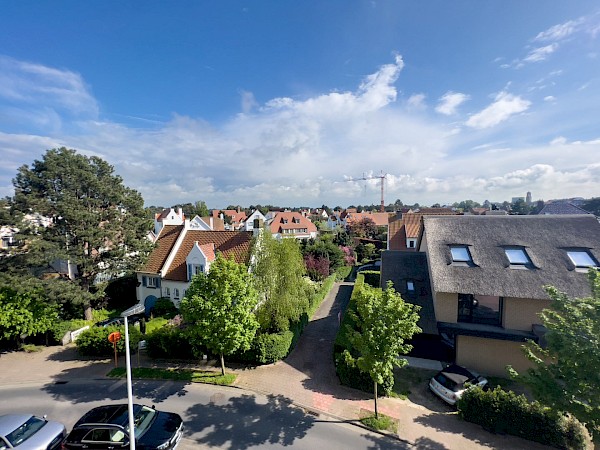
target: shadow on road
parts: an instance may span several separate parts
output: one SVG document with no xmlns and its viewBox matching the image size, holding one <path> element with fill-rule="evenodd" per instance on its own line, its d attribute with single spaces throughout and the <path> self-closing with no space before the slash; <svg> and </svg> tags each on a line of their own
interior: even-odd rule
<svg viewBox="0 0 600 450">
<path fill-rule="evenodd" d="M 216 394 L 207 405 L 197 404 L 189 408 L 185 413 L 188 418 L 185 425 L 190 429 L 199 430 L 196 434 L 188 437 L 198 443 L 203 445 L 227 448 L 232 450 L 249 448 L 253 446 L 267 444 L 285 446 L 292 445 L 296 439 L 302 439 L 313 426 L 316 418 L 306 413 L 301 409 L 291 405 L 291 399 L 280 395 L 276 396 L 272 395 L 267 396 L 267 404 L 257 403 L 254 395 L 244 395 L 227 400 L 225 396 Z"/>
<path fill-rule="evenodd" d="M 92 384 L 89 377 L 77 378 L 82 369 L 76 368 L 63 371 L 55 377 L 56 381 L 43 386 L 42 390 L 46 392 L 56 400 L 67 401 L 74 403 L 84 403 L 109 400 L 127 400 L 126 379 L 94 379 Z M 153 403 L 158 404 L 173 396 L 181 397 L 187 394 L 185 386 L 192 383 L 170 381 L 152 380 L 133 380 L 133 392 L 136 397 L 151 399 Z"/>
</svg>

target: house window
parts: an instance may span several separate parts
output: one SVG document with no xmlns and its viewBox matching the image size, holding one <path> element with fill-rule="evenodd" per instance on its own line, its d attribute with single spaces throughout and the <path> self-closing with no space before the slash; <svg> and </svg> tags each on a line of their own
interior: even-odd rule
<svg viewBox="0 0 600 450">
<path fill-rule="evenodd" d="M 597 267 L 598 265 L 592 256 L 588 251 L 584 250 L 571 250 L 566 252 L 571 261 L 575 266 L 576 268 L 581 269 L 586 269 L 592 267 Z"/>
<path fill-rule="evenodd" d="M 205 272 L 204 271 L 204 266 L 199 264 L 189 264 L 187 265 L 188 275 L 188 281 L 190 281 L 194 275 Z"/>
<path fill-rule="evenodd" d="M 505 254 L 511 266 L 518 268 L 523 267 L 532 266 L 532 263 L 525 249 L 523 248 L 516 247 L 512 248 L 505 248 Z"/>
<path fill-rule="evenodd" d="M 179 290 L 178 288 L 174 288 L 174 298 L 177 299 L 179 298 Z"/>
<path fill-rule="evenodd" d="M 415 248 L 415 240 L 411 239 L 409 239 L 408 242 L 408 248 Z"/>
<path fill-rule="evenodd" d="M 458 294 L 458 322 L 497 326 L 501 326 L 503 298 L 496 296 L 490 296 L 467 294 Z"/>
<path fill-rule="evenodd" d="M 160 278 L 156 277 L 143 277 L 143 281 L 147 281 L 142 285 L 152 288 L 160 287 Z"/>
<path fill-rule="evenodd" d="M 165 287 L 165 291 L 164 293 L 166 297 L 170 297 L 170 289 L 169 287 Z"/>
<path fill-rule="evenodd" d="M 453 262 L 465 263 L 469 264 L 473 262 L 471 255 L 467 246 L 465 244 L 460 246 L 451 246 L 450 249 Z"/>
</svg>

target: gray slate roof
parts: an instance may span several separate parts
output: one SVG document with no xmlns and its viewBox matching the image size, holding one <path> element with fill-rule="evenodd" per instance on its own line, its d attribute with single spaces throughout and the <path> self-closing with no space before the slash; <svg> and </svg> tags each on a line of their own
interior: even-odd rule
<svg viewBox="0 0 600 450">
<path fill-rule="evenodd" d="M 388 281 L 392 281 L 396 292 L 400 293 L 403 299 L 407 302 L 421 306 L 419 313 L 420 318 L 418 324 L 425 334 L 438 334 L 437 326 L 433 304 L 433 300 L 427 262 L 427 257 L 425 253 L 406 251 L 382 251 L 381 278 L 381 283 L 384 289 Z M 416 290 L 412 293 L 407 290 L 407 280 L 413 281 Z"/>
<path fill-rule="evenodd" d="M 579 207 L 568 202 L 560 201 L 550 203 L 546 204 L 539 212 L 540 215 L 544 215 L 569 214 L 569 215 L 576 214 L 591 214 L 591 213 Z"/>
<path fill-rule="evenodd" d="M 565 250 L 569 248 L 587 248 L 596 260 L 600 262 L 600 225 L 593 215 L 566 216 L 562 215 L 530 216 L 464 216 L 424 217 L 424 240 L 430 264 L 433 287 L 436 292 L 465 293 L 523 298 L 549 298 L 542 286 L 551 285 L 573 297 L 585 297 L 591 295 L 586 273 L 576 271 Z M 504 253 L 505 246 L 524 246 L 533 264 L 533 269 L 512 269 Z M 449 245 L 468 245 L 475 267 L 452 265 Z"/>
</svg>

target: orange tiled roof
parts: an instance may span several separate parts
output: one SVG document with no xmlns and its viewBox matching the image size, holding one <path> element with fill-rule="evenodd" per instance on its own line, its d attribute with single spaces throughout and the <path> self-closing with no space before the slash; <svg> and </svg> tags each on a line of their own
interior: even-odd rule
<svg viewBox="0 0 600 450">
<path fill-rule="evenodd" d="M 149 256 L 149 258 L 142 270 L 144 272 L 153 273 L 157 273 L 160 271 L 169 255 L 176 241 L 184 227 L 183 225 L 165 225 L 160 231 L 156 242 L 156 246 Z"/>
<path fill-rule="evenodd" d="M 249 259 L 252 236 L 252 232 L 236 231 L 213 231 L 187 230 L 185 236 L 169 269 L 163 278 L 175 281 L 187 281 L 187 274 L 186 259 L 194 244 L 198 242 L 201 247 L 207 244 L 214 244 L 215 248 L 215 252 L 220 252 L 226 257 L 233 257 L 236 262 L 241 263 L 247 263 Z"/>
<path fill-rule="evenodd" d="M 448 208 L 423 208 L 418 212 L 411 212 L 403 214 L 401 218 L 396 218 L 390 222 L 388 233 L 390 250 L 409 250 L 406 246 L 406 239 L 418 239 L 420 236 L 421 224 L 421 220 L 424 215 L 456 215 L 457 213 Z"/>
<path fill-rule="evenodd" d="M 296 212 L 278 212 L 273 219 L 270 225 L 270 229 L 273 234 L 280 233 L 281 230 L 286 229 L 293 229 L 306 228 L 308 233 L 317 231 L 316 226 L 307 218 Z M 295 218 L 296 223 L 293 222 Z M 285 223 L 286 219 L 288 223 Z"/>
<path fill-rule="evenodd" d="M 360 213 L 354 212 L 348 212 L 346 221 L 348 225 L 355 222 L 359 222 L 366 218 L 370 219 L 378 226 L 388 226 L 389 220 L 389 214 L 384 212 L 385 213 L 377 212 L 379 213 L 364 212 Z"/>
<path fill-rule="evenodd" d="M 216 257 L 215 252 L 215 247 L 214 243 L 209 243 L 211 244 L 199 244 L 199 246 L 209 262 L 210 262 L 214 261 Z"/>
<path fill-rule="evenodd" d="M 224 224 L 224 220 L 218 217 L 216 217 L 212 216 L 213 225 L 212 228 L 213 231 L 224 231 L 225 229 Z M 201 217 L 201 220 L 205 223 L 210 226 L 211 215 L 206 217 Z"/>
</svg>

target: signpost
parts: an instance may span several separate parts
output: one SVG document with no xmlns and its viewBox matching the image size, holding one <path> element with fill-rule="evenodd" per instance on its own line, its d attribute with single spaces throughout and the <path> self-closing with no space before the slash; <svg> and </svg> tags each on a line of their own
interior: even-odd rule
<svg viewBox="0 0 600 450">
<path fill-rule="evenodd" d="M 121 333 L 117 331 L 110 333 L 108 337 L 108 341 L 113 344 L 114 349 L 115 365 L 115 369 L 118 365 L 117 358 L 117 350 L 116 346 L 117 342 L 121 339 Z"/>
</svg>

